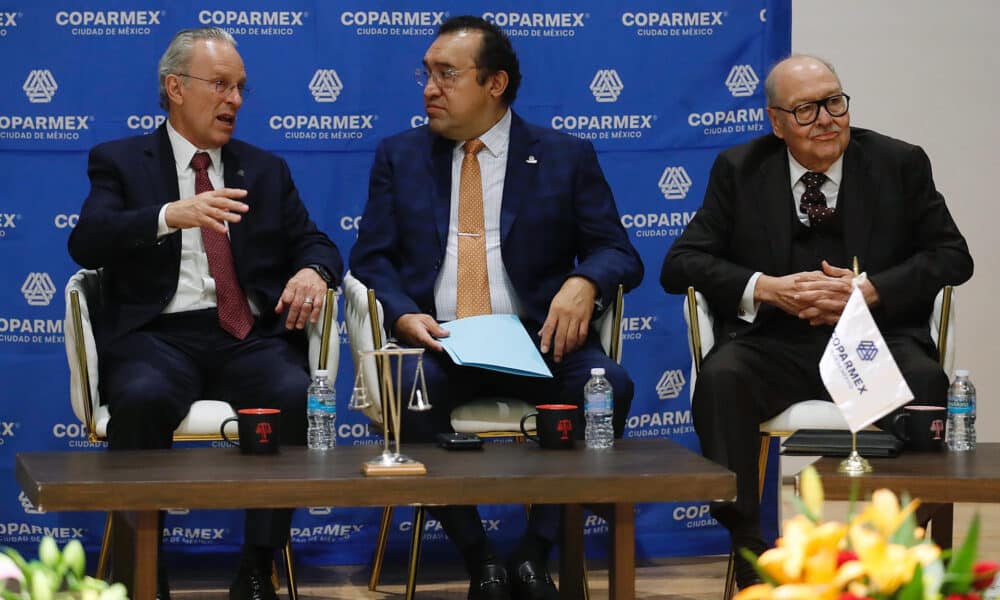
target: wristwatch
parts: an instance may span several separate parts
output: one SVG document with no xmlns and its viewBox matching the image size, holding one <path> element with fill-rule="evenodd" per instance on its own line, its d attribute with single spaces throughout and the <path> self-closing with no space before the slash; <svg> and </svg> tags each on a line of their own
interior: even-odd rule
<svg viewBox="0 0 1000 600">
<path fill-rule="evenodd" d="M 325 266 L 318 264 L 308 264 L 307 267 L 312 269 L 324 280 L 328 287 L 331 287 L 333 283 L 333 279 L 331 274 Z"/>
</svg>

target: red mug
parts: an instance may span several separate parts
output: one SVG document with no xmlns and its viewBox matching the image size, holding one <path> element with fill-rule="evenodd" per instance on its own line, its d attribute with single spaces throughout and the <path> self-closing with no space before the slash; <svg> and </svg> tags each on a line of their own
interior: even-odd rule
<svg viewBox="0 0 1000 600">
<path fill-rule="evenodd" d="M 566 449 L 574 447 L 575 432 L 579 422 L 578 417 L 579 407 L 568 404 L 544 404 L 535 406 L 536 412 L 528 413 L 521 418 L 520 428 L 525 437 L 540 444 L 541 448 L 554 449 Z M 536 435 L 529 434 L 525 427 L 525 422 L 530 418 L 536 418 Z"/>
<path fill-rule="evenodd" d="M 272 454 L 277 453 L 279 448 L 280 418 L 280 410 L 271 408 L 246 408 L 237 411 L 237 416 L 228 418 L 221 423 L 220 432 L 225 441 L 239 447 L 243 454 Z M 226 434 L 225 429 L 227 424 L 234 421 L 238 422 L 238 440 L 230 439 Z"/>
</svg>

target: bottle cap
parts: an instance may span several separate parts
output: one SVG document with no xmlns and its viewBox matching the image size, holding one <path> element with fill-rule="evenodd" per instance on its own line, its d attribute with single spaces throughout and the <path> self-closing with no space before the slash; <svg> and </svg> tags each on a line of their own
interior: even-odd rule
<svg viewBox="0 0 1000 600">
<path fill-rule="evenodd" d="M 314 377 L 319 377 L 328 378 L 329 373 L 329 369 L 318 369 L 314 371 Z"/>
<path fill-rule="evenodd" d="M 605 369 L 603 368 L 597 367 L 599 368 L 592 368 L 590 372 L 592 376 L 604 376 L 605 374 Z"/>
<path fill-rule="evenodd" d="M 968 377 L 970 373 L 969 370 L 965 369 L 956 369 L 955 372 L 955 376 L 958 377 Z"/>
</svg>

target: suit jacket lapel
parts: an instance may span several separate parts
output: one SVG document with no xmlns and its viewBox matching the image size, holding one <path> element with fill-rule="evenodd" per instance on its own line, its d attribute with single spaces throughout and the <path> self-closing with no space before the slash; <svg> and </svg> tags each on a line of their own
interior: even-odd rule
<svg viewBox="0 0 1000 600">
<path fill-rule="evenodd" d="M 451 199 L 452 158 L 455 142 L 435 135 L 433 141 L 429 167 L 433 180 L 433 186 L 430 192 L 434 217 L 439 239 L 439 249 L 441 257 L 445 255 L 450 221 Z"/>
<path fill-rule="evenodd" d="M 863 150 L 858 144 L 852 141 L 845 152 L 842 180 L 838 196 L 837 209 L 840 213 L 844 229 L 844 241 L 849 261 L 855 255 L 858 259 L 861 270 L 865 270 L 874 211 L 870 203 L 877 202 L 879 197 L 878 180 L 871 172 L 871 164 Z M 851 268 L 851 264 L 838 266 Z"/>
<path fill-rule="evenodd" d="M 790 259 L 792 215 L 789 214 L 794 205 L 790 182 L 790 173 L 786 147 L 782 143 L 779 151 L 775 152 L 761 164 L 761 174 L 758 197 L 766 235 L 770 242 L 772 253 L 772 265 L 775 270 L 772 274 L 785 274 L 789 267 Z"/>
<path fill-rule="evenodd" d="M 527 162 L 529 156 L 533 156 L 531 151 L 536 141 L 531 135 L 522 119 L 512 112 L 503 194 L 501 207 L 500 238 L 502 244 L 510 233 L 513 224 L 526 196 L 531 194 L 536 188 L 535 182 L 540 168 L 538 162 L 547 159 L 556 160 L 556 157 L 540 157 L 531 163 Z"/>
<path fill-rule="evenodd" d="M 246 176 L 238 154 L 231 146 L 231 143 L 222 147 L 222 157 L 224 176 L 224 183 L 227 188 L 247 189 Z M 245 239 L 245 223 L 248 218 L 252 219 L 253 205 L 253 197 L 249 194 L 242 201 L 248 203 L 251 207 L 239 223 L 229 223 L 229 237 L 234 257 L 237 256 L 237 250 L 242 248 L 242 244 Z"/>
<path fill-rule="evenodd" d="M 179 188 L 177 176 L 176 162 L 165 124 L 159 127 L 154 134 L 148 135 L 148 145 L 144 151 L 149 181 L 158 183 L 151 192 L 156 194 L 153 204 L 162 205 L 179 199 Z M 180 231 L 162 238 L 163 243 L 168 244 L 178 263 L 180 259 Z"/>
</svg>

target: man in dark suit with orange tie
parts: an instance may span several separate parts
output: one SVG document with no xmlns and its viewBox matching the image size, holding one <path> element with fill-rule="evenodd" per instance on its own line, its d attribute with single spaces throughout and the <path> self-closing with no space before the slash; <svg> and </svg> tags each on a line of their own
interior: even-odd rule
<svg viewBox="0 0 1000 600">
<path fill-rule="evenodd" d="M 746 547 L 757 553 L 763 550 L 759 524 L 757 448 L 758 424 L 775 416 L 793 403 L 813 398 L 829 398 L 819 377 L 818 361 L 852 290 L 852 257 L 857 257 L 868 278 L 859 286 L 899 367 L 918 402 L 944 405 L 948 380 L 938 363 L 927 325 L 936 293 L 945 285 L 958 285 L 971 277 L 973 264 L 966 244 L 933 181 L 928 158 L 921 148 L 870 131 L 850 127 L 849 99 L 831 65 L 811 56 L 793 56 L 774 66 L 765 84 L 773 133 L 722 152 L 714 163 L 703 206 L 665 257 L 660 280 L 667 293 L 684 293 L 689 285 L 704 293 L 716 318 L 716 344 L 702 365 L 692 399 L 693 420 L 704 455 L 737 472 L 738 501 L 713 505 L 712 514 L 729 529 L 734 547 Z M 752 567 L 738 555 L 736 577 L 741 589 L 757 580 Z"/>
<path fill-rule="evenodd" d="M 352 274 L 377 293 L 385 312 L 385 323 L 402 343 L 427 349 L 423 362 L 433 410 L 419 413 L 404 411 L 402 435 L 409 440 L 431 441 L 435 433 L 451 432 L 450 409 L 484 392 L 518 397 L 532 403 L 555 402 L 580 405 L 590 367 L 604 367 L 614 388 L 615 430 L 621 436 L 633 392 L 632 381 L 621 367 L 607 357 L 590 325 L 595 314 L 614 299 L 619 282 L 630 290 L 642 280 L 642 265 L 621 224 L 615 202 L 590 143 L 527 123 L 511 110 L 521 78 L 516 54 L 502 30 L 478 17 L 455 17 L 445 22 L 424 57 L 421 74 L 428 125 L 388 138 L 379 145 L 371 173 L 369 197 L 351 256 Z M 545 565 L 559 523 L 557 506 L 533 506 L 528 530 L 505 567 L 486 538 L 476 507 L 440 507 L 432 511 L 461 550 L 470 574 L 469 597 L 475 600 L 550 599 L 559 597 Z M 438 322 L 488 313 L 515 313 L 533 336 L 554 375 L 552 379 L 519 377 L 452 364 L 436 339 L 448 335 Z"/>
<path fill-rule="evenodd" d="M 103 300 L 100 311 L 92 315 L 99 356 L 101 397 L 110 406 L 109 446 L 112 451 L 133 448 L 170 448 L 174 431 L 194 401 L 204 397 L 218 397 L 237 407 L 272 407 L 281 409 L 282 444 L 305 444 L 305 394 L 309 381 L 303 326 L 320 317 L 327 288 L 339 285 L 343 262 L 334 244 L 311 222 L 283 159 L 232 138 L 237 115 L 247 93 L 245 68 L 231 35 L 218 27 L 179 31 L 158 64 L 161 106 L 168 111 L 168 121 L 154 133 L 97 145 L 90 153 L 88 171 L 92 186 L 69 240 L 69 253 L 82 267 L 102 269 Z M 287 542 L 292 510 L 247 511 L 243 561 L 230 591 L 230 599 L 276 598 L 269 576 L 274 550 Z M 170 596 L 162 567 L 158 596 Z"/>
</svg>

